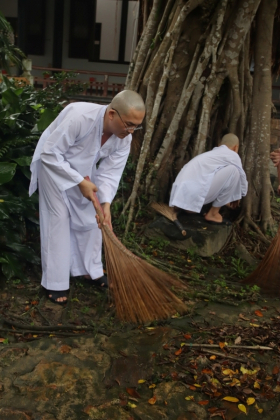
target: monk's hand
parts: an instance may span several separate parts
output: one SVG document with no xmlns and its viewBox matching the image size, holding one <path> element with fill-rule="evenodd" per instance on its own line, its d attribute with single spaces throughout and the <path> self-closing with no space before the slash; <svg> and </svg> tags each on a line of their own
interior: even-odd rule
<svg viewBox="0 0 280 420">
<path fill-rule="evenodd" d="M 240 203 L 240 200 L 237 200 L 230 203 L 230 208 L 235 209 L 238 207 L 239 207 Z"/>
<path fill-rule="evenodd" d="M 271 159 L 274 165 L 274 166 L 278 166 L 278 165 L 280 161 L 280 149 L 277 149 L 271 153 L 270 156 Z"/>
<path fill-rule="evenodd" d="M 102 225 L 108 225 L 111 230 L 113 230 L 111 222 L 111 216 L 110 207 L 110 203 L 103 203 L 102 205 L 104 217 L 104 219 L 102 223 Z M 101 230 L 101 225 L 99 216 L 97 215 L 96 214 L 96 218 L 98 225 L 98 226 Z"/>
<path fill-rule="evenodd" d="M 90 201 L 94 202 L 95 198 L 94 197 L 94 192 L 97 192 L 98 190 L 97 186 L 93 183 L 90 181 L 88 177 L 87 177 L 79 184 L 78 185 L 83 196 L 89 200 Z"/>
</svg>

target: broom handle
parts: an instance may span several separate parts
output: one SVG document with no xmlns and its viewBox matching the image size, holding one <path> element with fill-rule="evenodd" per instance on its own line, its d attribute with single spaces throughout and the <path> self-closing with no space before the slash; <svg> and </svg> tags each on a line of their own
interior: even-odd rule
<svg viewBox="0 0 280 420">
<path fill-rule="evenodd" d="M 94 198 L 94 200 L 92 202 L 96 212 L 99 217 L 101 224 L 104 220 L 104 213 L 103 209 L 95 192 L 93 192 Z M 89 177 L 90 176 L 85 176 L 84 178 L 88 181 L 92 182 L 91 181 Z"/>
<path fill-rule="evenodd" d="M 174 220 L 173 221 L 173 222 L 178 228 L 181 232 L 183 236 L 186 236 L 186 231 L 182 225 L 179 221 L 180 220 L 176 219 Z"/>
</svg>

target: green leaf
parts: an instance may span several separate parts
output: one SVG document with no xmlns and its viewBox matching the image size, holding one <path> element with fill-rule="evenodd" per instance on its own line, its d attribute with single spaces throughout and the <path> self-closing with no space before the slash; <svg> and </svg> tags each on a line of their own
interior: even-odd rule
<svg viewBox="0 0 280 420">
<path fill-rule="evenodd" d="M 14 91 L 10 88 L 8 88 L 8 89 L 2 92 L 2 101 L 3 105 L 9 105 L 9 109 L 13 115 L 15 113 L 20 113 L 21 111 L 19 102 L 19 98 Z"/>
<path fill-rule="evenodd" d="M 57 114 L 57 113 L 52 110 L 47 108 L 44 111 L 37 122 L 37 127 L 39 131 L 44 131 L 53 121 L 56 118 Z"/>
<path fill-rule="evenodd" d="M 14 176 L 16 171 L 16 167 L 17 165 L 13 163 L 4 162 L 0 162 L 0 185 L 1 185 L 10 181 Z"/>
<path fill-rule="evenodd" d="M 30 166 L 32 159 L 32 157 L 28 156 L 24 156 L 20 157 L 12 160 L 14 161 L 20 166 Z"/>
</svg>

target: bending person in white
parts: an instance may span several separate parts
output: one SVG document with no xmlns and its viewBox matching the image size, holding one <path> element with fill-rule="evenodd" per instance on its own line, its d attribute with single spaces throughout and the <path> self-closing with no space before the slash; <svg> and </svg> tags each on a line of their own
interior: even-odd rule
<svg viewBox="0 0 280 420">
<path fill-rule="evenodd" d="M 110 205 L 116 193 L 120 179 L 128 157 L 132 138 L 131 133 L 138 129 L 145 115 L 145 108 L 143 100 L 136 92 L 125 90 L 117 95 L 108 106 L 80 102 L 69 104 L 43 133 L 37 145 L 31 165 L 30 196 L 37 188 L 37 179 L 39 184 L 39 195 L 42 271 L 42 285 L 47 291 L 48 298 L 59 304 L 66 303 L 70 272 L 73 276 L 85 276 L 93 280 L 92 284 L 107 286 L 107 280 L 103 273 L 101 257 L 102 237 L 95 216 L 95 211 L 92 204 L 93 192 L 97 192 L 99 200 L 102 204 L 105 215 L 104 223 L 111 227 Z M 88 175 L 91 181 L 84 179 Z"/>
<path fill-rule="evenodd" d="M 227 205 L 233 208 L 237 207 L 241 198 L 247 194 L 248 184 L 246 179 L 246 175 L 242 167 L 241 159 L 238 154 L 239 144 L 239 138 L 233 134 L 227 134 L 222 138 L 221 145 L 210 151 L 197 156 L 185 165 L 179 173 L 172 187 L 169 205 L 178 207 L 187 211 L 199 213 L 203 205 L 212 203 L 212 206 L 205 216 L 205 220 L 211 223 L 223 223 L 223 219 L 219 211 L 222 206 Z"/>
</svg>

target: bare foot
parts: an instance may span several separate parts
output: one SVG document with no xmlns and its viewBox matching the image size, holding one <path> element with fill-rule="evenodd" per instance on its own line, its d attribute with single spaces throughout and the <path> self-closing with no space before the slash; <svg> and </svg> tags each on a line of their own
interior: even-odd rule
<svg viewBox="0 0 280 420">
<path fill-rule="evenodd" d="M 211 214 L 207 213 L 204 217 L 205 217 L 205 220 L 209 221 L 213 221 L 218 223 L 222 223 L 223 219 L 220 213 L 214 214 L 216 215 L 209 213 Z"/>
</svg>

